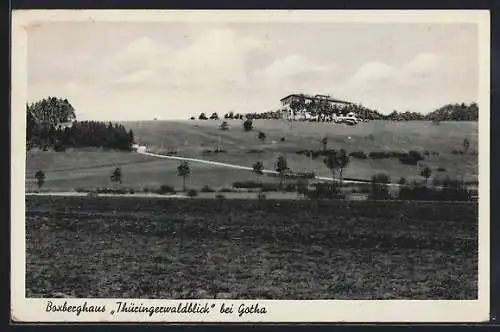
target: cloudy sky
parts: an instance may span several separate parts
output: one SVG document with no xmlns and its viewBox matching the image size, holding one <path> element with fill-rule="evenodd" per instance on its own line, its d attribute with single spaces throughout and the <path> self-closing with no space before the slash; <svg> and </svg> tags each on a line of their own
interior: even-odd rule
<svg viewBox="0 0 500 332">
<path fill-rule="evenodd" d="M 28 32 L 28 102 L 49 96 L 68 98 L 75 108 L 79 119 L 112 120 L 167 119 L 183 119 L 201 112 L 258 112 L 279 108 L 279 99 L 290 93 L 328 94 L 333 97 L 364 104 L 385 113 L 410 110 L 426 113 L 446 103 L 477 101 L 478 83 L 478 29 L 474 23 L 389 23 L 336 23 L 248 22 L 244 23 L 220 22 L 193 23 L 171 22 L 167 23 L 67 22 L 49 23 L 32 26 Z"/>
</svg>

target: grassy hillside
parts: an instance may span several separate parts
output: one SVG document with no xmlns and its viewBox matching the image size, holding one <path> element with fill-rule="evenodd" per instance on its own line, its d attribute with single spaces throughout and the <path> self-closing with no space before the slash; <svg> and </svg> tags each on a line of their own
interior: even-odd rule
<svg viewBox="0 0 500 332">
<path fill-rule="evenodd" d="M 139 144 L 146 145 L 153 152 L 163 153 L 176 148 L 178 156 L 183 156 L 230 163 L 250 167 L 257 161 L 262 161 L 266 169 L 273 169 L 277 156 L 284 153 L 287 157 L 289 167 L 296 171 L 314 170 L 318 176 L 330 176 L 330 172 L 322 163 L 321 158 L 313 160 L 295 153 L 299 150 L 310 149 L 321 150 L 321 137 L 328 137 L 328 148 L 338 149 L 343 148 L 350 152 L 406 151 L 411 150 L 438 152 L 440 155 L 432 155 L 423 162 L 433 170 L 432 177 L 463 176 L 465 180 L 475 180 L 477 175 L 477 156 L 472 153 L 461 155 L 451 154 L 452 150 L 462 150 L 462 142 L 466 137 L 470 142 L 470 152 L 477 151 L 477 122 L 448 122 L 437 126 L 424 121 L 406 122 L 373 121 L 353 127 L 328 123 L 287 122 L 278 120 L 254 120 L 254 131 L 244 133 L 241 120 L 227 120 L 230 126 L 228 131 L 218 130 L 221 121 L 168 121 L 124 122 L 125 128 L 133 130 Z M 182 182 L 175 172 L 179 162 L 142 156 L 135 153 L 96 149 L 77 149 L 64 152 L 38 151 L 29 151 L 27 155 L 27 187 L 33 188 L 33 175 L 39 168 L 46 172 L 46 190 L 73 190 L 78 187 L 110 186 L 109 176 L 115 167 L 122 166 L 124 185 L 136 188 L 166 184 L 180 187 Z M 344 173 L 345 177 L 369 179 L 374 173 L 385 172 L 394 182 L 403 176 L 409 180 L 422 178 L 416 174 L 416 166 L 404 165 L 394 159 L 374 160 L 370 159 L 362 160 L 352 158 Z M 222 167 L 191 163 L 191 175 L 188 181 L 188 186 L 200 188 L 205 184 L 216 188 L 229 187 L 237 180 L 255 180 L 256 176 L 249 171 L 236 170 Z M 204 153 L 204 150 L 215 150 L 219 143 L 228 152 L 222 154 Z M 258 139 L 259 130 L 267 134 L 264 142 Z M 436 172 L 439 167 L 445 168 L 447 172 Z M 252 150 L 260 150 L 260 153 L 248 153 Z"/>
<path fill-rule="evenodd" d="M 321 137 L 328 137 L 328 148 L 339 149 L 344 148 L 349 152 L 362 150 L 366 153 L 380 151 L 404 151 L 413 150 L 438 152 L 440 156 L 432 156 L 424 163 L 433 169 L 442 167 L 447 170 L 446 174 L 455 177 L 463 175 L 465 179 L 473 179 L 477 174 L 477 156 L 469 155 L 453 155 L 452 150 L 460 150 L 465 137 L 471 142 L 470 151 L 477 151 L 477 122 L 455 122 L 443 123 L 437 126 L 425 121 L 405 122 L 374 121 L 362 123 L 355 127 L 325 123 L 293 122 L 291 126 L 288 122 L 277 120 L 255 120 L 253 132 L 243 132 L 242 121 L 228 120 L 231 130 L 222 132 L 218 127 L 222 121 L 195 121 L 173 122 L 156 121 L 146 122 L 127 122 L 126 127 L 133 130 L 139 142 L 158 152 L 164 152 L 173 148 L 177 149 L 179 155 L 201 158 L 250 166 L 258 160 L 263 161 L 265 168 L 273 168 L 277 155 L 286 154 L 291 168 L 295 170 L 306 170 L 313 169 L 320 175 L 328 176 L 330 172 L 322 163 L 321 159 L 311 161 L 307 157 L 296 155 L 296 151 L 306 149 L 321 149 Z M 345 171 L 345 177 L 369 178 L 376 172 L 386 172 L 395 180 L 402 176 L 409 178 L 417 178 L 414 166 L 404 165 L 395 160 L 357 160 L 351 157 L 351 163 Z M 226 154 L 208 155 L 202 152 L 207 149 L 214 150 L 221 141 Z M 259 130 L 266 134 L 266 140 L 262 141 L 257 138 Z M 249 153 L 250 150 L 263 150 L 260 154 Z M 280 140 L 285 136 L 285 142 Z"/>
</svg>

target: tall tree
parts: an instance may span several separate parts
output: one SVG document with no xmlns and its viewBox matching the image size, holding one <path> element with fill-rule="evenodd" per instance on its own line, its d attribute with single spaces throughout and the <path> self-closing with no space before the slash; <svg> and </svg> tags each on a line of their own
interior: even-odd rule
<svg viewBox="0 0 500 332">
<path fill-rule="evenodd" d="M 467 153 L 470 146 L 470 143 L 468 139 L 466 137 L 463 142 L 464 152 Z"/>
<path fill-rule="evenodd" d="M 285 156 L 282 155 L 278 157 L 277 160 L 275 167 L 276 170 L 279 174 L 280 178 L 279 189 L 282 189 L 284 177 L 285 177 L 285 173 L 288 169 L 287 162 L 287 160 Z"/>
<path fill-rule="evenodd" d="M 178 176 L 182 177 L 183 181 L 183 191 L 186 191 L 186 179 L 190 174 L 190 169 L 189 165 L 187 161 L 183 161 L 178 167 L 177 170 Z"/>
<path fill-rule="evenodd" d="M 118 168 L 115 168 L 111 176 L 110 177 L 111 182 L 115 183 L 119 183 L 122 184 L 122 172 L 120 167 L 116 167 Z"/>
<path fill-rule="evenodd" d="M 45 182 L 45 174 L 42 170 L 38 170 L 35 175 L 35 177 L 37 180 L 37 185 L 40 190 L 43 186 Z"/>
<path fill-rule="evenodd" d="M 329 168 L 332 174 L 332 184 L 335 180 L 335 173 L 339 166 L 336 153 L 329 153 L 323 161 L 326 167 Z"/>
<path fill-rule="evenodd" d="M 323 137 L 321 140 L 321 144 L 322 144 L 323 151 L 326 151 L 327 149 L 328 139 L 327 137 Z"/>
<path fill-rule="evenodd" d="M 253 169 L 252 172 L 258 176 L 260 177 L 260 176 L 264 174 L 263 171 L 263 163 L 260 161 L 259 161 L 252 165 Z"/>
<path fill-rule="evenodd" d="M 421 177 L 422 175 L 425 179 L 425 183 L 427 184 L 432 172 L 430 168 L 426 166 L 421 172 Z"/>
<path fill-rule="evenodd" d="M 342 183 L 343 179 L 343 169 L 346 168 L 349 162 L 349 157 L 347 153 L 344 149 L 341 149 L 338 154 L 337 157 L 338 169 L 339 167 L 340 173 L 340 183 Z"/>
<path fill-rule="evenodd" d="M 75 111 L 73 107 L 67 99 L 62 99 L 54 97 L 49 97 L 28 105 L 28 109 L 31 114 L 36 121 L 41 124 L 48 127 L 52 126 L 56 127 L 62 123 L 73 121 L 76 119 Z"/>
</svg>

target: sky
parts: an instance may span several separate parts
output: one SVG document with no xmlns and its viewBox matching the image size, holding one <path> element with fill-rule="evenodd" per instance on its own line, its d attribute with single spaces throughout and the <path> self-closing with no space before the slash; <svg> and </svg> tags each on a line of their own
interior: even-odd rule
<svg viewBox="0 0 500 332">
<path fill-rule="evenodd" d="M 28 103 L 50 96 L 67 98 L 74 107 L 79 120 L 121 120 L 184 119 L 200 113 L 259 112 L 278 109 L 282 97 L 292 93 L 327 94 L 335 98 L 362 104 L 387 114 L 394 110 L 427 113 L 447 103 L 476 102 L 478 98 L 478 26 L 473 23 L 366 23 L 333 22 L 175 22 L 45 22 L 30 27 L 28 31 Z"/>
</svg>

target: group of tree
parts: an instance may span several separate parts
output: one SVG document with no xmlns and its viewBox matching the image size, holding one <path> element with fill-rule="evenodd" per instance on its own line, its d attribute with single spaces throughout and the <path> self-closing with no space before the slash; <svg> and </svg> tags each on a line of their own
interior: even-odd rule
<svg viewBox="0 0 500 332">
<path fill-rule="evenodd" d="M 66 99 L 60 99 L 53 97 L 50 97 L 26 106 L 27 114 L 27 148 L 37 147 L 46 150 L 52 148 L 57 151 L 63 151 L 67 148 L 72 147 L 99 147 L 122 150 L 131 150 L 134 140 L 134 134 L 132 130 L 127 131 L 123 125 L 93 121 L 88 121 L 78 122 L 76 118 L 74 109 Z"/>
<path fill-rule="evenodd" d="M 243 114 L 237 113 L 235 114 L 232 110 L 231 112 L 227 113 L 224 115 L 224 119 L 228 119 L 243 120 L 245 118 Z"/>
</svg>

